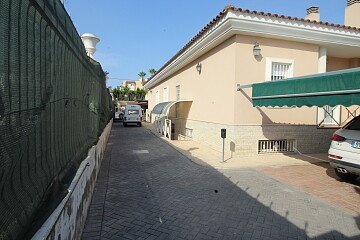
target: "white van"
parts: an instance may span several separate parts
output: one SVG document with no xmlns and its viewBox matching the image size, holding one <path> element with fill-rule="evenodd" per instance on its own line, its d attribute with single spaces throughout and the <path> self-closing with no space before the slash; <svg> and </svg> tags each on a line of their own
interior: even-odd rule
<svg viewBox="0 0 360 240">
<path fill-rule="evenodd" d="M 128 124 L 132 124 L 132 123 L 136 124 L 141 127 L 142 125 L 142 110 L 140 106 L 138 105 L 126 105 L 125 108 L 123 120 L 123 125 L 125 128 Z"/>
</svg>

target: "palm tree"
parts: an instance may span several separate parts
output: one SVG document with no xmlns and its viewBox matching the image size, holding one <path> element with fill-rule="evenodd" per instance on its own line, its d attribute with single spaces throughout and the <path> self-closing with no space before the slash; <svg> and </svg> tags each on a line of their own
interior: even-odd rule
<svg viewBox="0 0 360 240">
<path fill-rule="evenodd" d="M 141 98 L 141 91 L 138 87 L 135 92 L 134 90 L 135 98 L 136 100 L 140 100 Z"/>
<path fill-rule="evenodd" d="M 138 75 L 141 77 L 142 81 L 143 81 L 146 74 L 146 73 L 142 71 L 142 73 L 141 71 Z"/>
<path fill-rule="evenodd" d="M 115 88 L 112 90 L 115 100 L 116 99 L 120 98 L 121 92 L 121 91 L 119 87 Z"/>
<path fill-rule="evenodd" d="M 137 88 L 137 90 L 135 92 L 135 96 L 136 100 L 144 100 L 147 93 L 147 90 L 145 89 L 141 89 Z"/>
<path fill-rule="evenodd" d="M 126 84 L 125 87 L 123 87 L 122 91 L 124 96 L 124 100 L 130 100 L 130 96 L 132 91 L 130 89 Z"/>
<path fill-rule="evenodd" d="M 141 100 L 144 100 L 146 95 L 147 95 L 148 91 L 147 89 L 142 89 L 140 90 L 141 94 Z"/>
<path fill-rule="evenodd" d="M 151 76 L 155 74 L 156 72 L 156 70 L 152 68 L 148 70 L 150 71 L 148 72 L 152 75 Z"/>
</svg>

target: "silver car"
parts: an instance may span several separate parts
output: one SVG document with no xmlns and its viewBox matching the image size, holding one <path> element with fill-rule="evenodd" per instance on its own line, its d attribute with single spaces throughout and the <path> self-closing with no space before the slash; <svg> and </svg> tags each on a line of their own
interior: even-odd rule
<svg viewBox="0 0 360 240">
<path fill-rule="evenodd" d="M 357 178 L 360 174 L 360 116 L 357 116 L 342 128 L 338 130 L 333 134 L 331 144 L 328 152 L 328 156 L 331 166 L 334 167 L 336 173 L 341 179 L 348 180 L 353 180 Z"/>
</svg>

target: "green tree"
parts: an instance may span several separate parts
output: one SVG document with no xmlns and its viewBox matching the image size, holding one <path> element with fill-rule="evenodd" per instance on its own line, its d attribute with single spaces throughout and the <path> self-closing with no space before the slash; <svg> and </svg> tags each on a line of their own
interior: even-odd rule
<svg viewBox="0 0 360 240">
<path fill-rule="evenodd" d="M 125 87 L 123 87 L 122 91 L 124 99 L 122 100 L 130 100 L 130 98 L 132 94 L 131 92 L 133 92 L 126 84 Z"/>
<path fill-rule="evenodd" d="M 156 70 L 152 68 L 148 70 L 150 71 L 149 72 L 151 75 L 152 77 L 156 72 Z"/>
<path fill-rule="evenodd" d="M 121 95 L 121 89 L 118 87 L 117 87 L 113 89 L 112 92 L 115 99 L 119 99 Z"/>
<path fill-rule="evenodd" d="M 142 89 L 143 93 L 142 91 L 142 100 L 144 100 L 148 92 L 148 89 Z"/>
<path fill-rule="evenodd" d="M 141 89 L 137 88 L 137 90 L 135 92 L 135 96 L 136 100 L 144 100 L 147 93 L 147 90 L 145 89 Z"/>
<path fill-rule="evenodd" d="M 146 75 L 146 73 L 142 71 L 142 73 L 141 71 L 138 75 L 142 78 L 140 79 L 144 80 L 144 78 Z"/>
</svg>

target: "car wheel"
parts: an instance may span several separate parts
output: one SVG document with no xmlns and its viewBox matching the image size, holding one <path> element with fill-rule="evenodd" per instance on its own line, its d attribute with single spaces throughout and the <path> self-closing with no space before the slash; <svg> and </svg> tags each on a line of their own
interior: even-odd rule
<svg viewBox="0 0 360 240">
<path fill-rule="evenodd" d="M 141 127 L 142 125 L 142 123 L 139 123 L 138 126 Z"/>
<path fill-rule="evenodd" d="M 127 123 L 123 123 L 123 126 L 126 127 L 127 127 Z"/>
<path fill-rule="evenodd" d="M 337 168 L 333 169 L 335 170 L 336 175 L 342 179 L 347 181 L 352 180 L 354 180 L 359 176 L 348 172 L 346 173 L 343 172 Z"/>
</svg>

